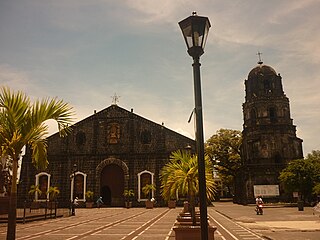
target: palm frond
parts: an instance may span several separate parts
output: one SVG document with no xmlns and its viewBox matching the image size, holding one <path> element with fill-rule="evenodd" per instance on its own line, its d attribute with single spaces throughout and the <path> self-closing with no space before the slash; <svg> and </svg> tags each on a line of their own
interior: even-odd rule
<svg viewBox="0 0 320 240">
<path fill-rule="evenodd" d="M 31 145 L 32 153 L 32 162 L 37 169 L 41 169 L 42 170 L 46 169 L 46 168 L 48 164 L 47 155 L 47 145 L 45 140 L 41 140 L 37 141 L 33 141 Z"/>
<path fill-rule="evenodd" d="M 197 195 L 199 190 L 198 173 L 198 163 L 196 155 L 191 155 L 188 152 L 179 150 L 171 153 L 169 162 L 163 167 L 160 173 L 161 183 L 161 194 L 165 200 L 169 200 L 176 197 L 177 193 L 180 195 L 192 195 L 193 197 Z M 216 191 L 217 187 L 212 174 L 213 167 L 210 159 L 206 156 L 205 160 L 206 172 L 206 180 L 207 196 L 208 200 L 212 200 Z"/>
</svg>

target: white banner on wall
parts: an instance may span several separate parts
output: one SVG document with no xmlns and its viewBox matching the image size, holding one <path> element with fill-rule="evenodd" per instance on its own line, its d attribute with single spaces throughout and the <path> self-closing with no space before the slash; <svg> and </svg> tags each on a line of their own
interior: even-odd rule
<svg viewBox="0 0 320 240">
<path fill-rule="evenodd" d="M 254 185 L 254 195 L 255 197 L 259 196 L 266 197 L 272 197 L 279 196 L 279 185 Z"/>
</svg>

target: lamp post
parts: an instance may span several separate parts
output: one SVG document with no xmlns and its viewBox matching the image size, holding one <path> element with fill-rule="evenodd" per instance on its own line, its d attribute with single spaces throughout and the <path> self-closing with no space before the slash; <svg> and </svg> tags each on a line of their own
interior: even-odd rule
<svg viewBox="0 0 320 240">
<path fill-rule="evenodd" d="M 200 69 L 200 57 L 204 52 L 204 48 L 208 34 L 209 29 L 211 26 L 209 19 L 206 17 L 197 16 L 196 12 L 193 12 L 191 16 L 179 22 L 180 27 L 188 49 L 187 51 L 189 55 L 193 58 L 193 65 L 194 84 L 195 106 L 196 128 L 196 149 L 198 161 L 199 189 L 200 208 L 201 240 L 208 240 L 208 230 L 206 194 L 205 162 L 204 159 L 204 144 L 203 127 L 202 104 L 201 90 Z"/>
<path fill-rule="evenodd" d="M 75 179 L 77 168 L 77 164 L 74 164 L 73 167 L 73 184 L 72 199 L 72 211 L 71 215 L 74 216 L 75 216 L 75 187 L 76 185 L 75 180 L 77 179 Z"/>
</svg>

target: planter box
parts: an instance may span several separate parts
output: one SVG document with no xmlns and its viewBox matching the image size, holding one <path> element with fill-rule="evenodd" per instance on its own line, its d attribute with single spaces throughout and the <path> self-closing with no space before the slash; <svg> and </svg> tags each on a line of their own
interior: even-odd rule
<svg viewBox="0 0 320 240">
<path fill-rule="evenodd" d="M 175 239 L 178 240 L 201 240 L 201 228 L 200 226 L 176 225 L 173 229 L 175 232 Z M 217 228 L 209 225 L 208 228 L 208 240 L 214 240 L 214 233 L 216 229 Z"/>
<path fill-rule="evenodd" d="M 132 202 L 125 202 L 125 207 L 127 208 L 131 208 L 132 206 Z"/>
<path fill-rule="evenodd" d="M 154 202 L 149 200 L 148 200 L 144 203 L 146 204 L 146 208 L 148 209 L 152 209 L 154 206 Z"/>
<path fill-rule="evenodd" d="M 93 202 L 86 202 L 86 208 L 93 208 Z"/>
<path fill-rule="evenodd" d="M 168 201 L 168 206 L 170 209 L 175 208 L 176 208 L 176 201 L 175 200 L 172 200 Z"/>
</svg>

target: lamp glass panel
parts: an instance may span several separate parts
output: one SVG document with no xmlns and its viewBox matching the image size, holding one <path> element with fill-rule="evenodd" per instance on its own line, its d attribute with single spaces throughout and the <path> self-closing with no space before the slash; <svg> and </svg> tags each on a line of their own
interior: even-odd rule
<svg viewBox="0 0 320 240">
<path fill-rule="evenodd" d="M 203 44 L 202 46 L 204 50 L 206 43 L 207 39 L 210 26 L 207 20 L 204 30 L 204 38 L 203 41 L 204 39 Z"/>
<path fill-rule="evenodd" d="M 193 46 L 200 46 L 200 47 L 202 46 L 204 33 L 202 21 L 198 21 L 193 23 L 193 44 L 194 42 Z"/>
<path fill-rule="evenodd" d="M 191 25 L 189 25 L 183 28 L 183 35 L 185 38 L 186 42 L 188 46 L 187 47 L 189 48 L 193 46 L 192 39 L 192 29 Z"/>
</svg>

